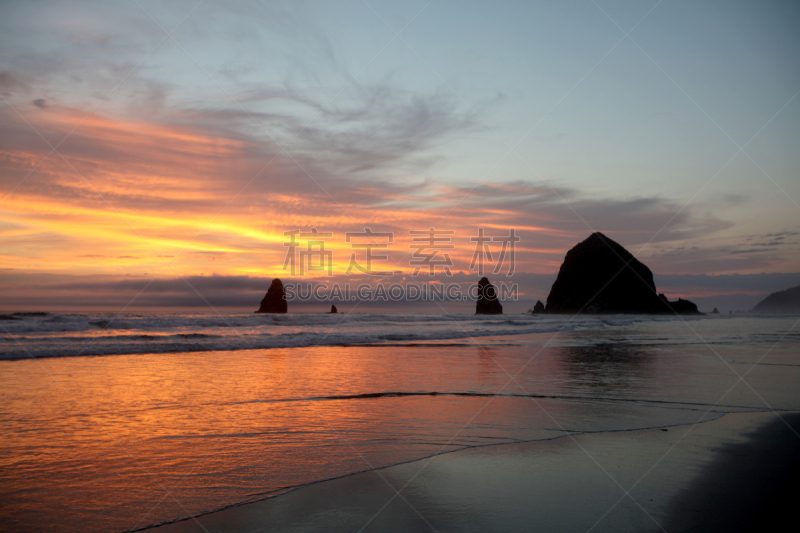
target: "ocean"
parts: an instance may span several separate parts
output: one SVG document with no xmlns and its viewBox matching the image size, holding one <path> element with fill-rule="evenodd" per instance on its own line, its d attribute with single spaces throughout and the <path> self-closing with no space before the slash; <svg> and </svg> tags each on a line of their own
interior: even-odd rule
<svg viewBox="0 0 800 533">
<path fill-rule="evenodd" d="M 322 313 L 272 315 L 266 314 L 157 314 L 11 313 L 0 316 L 0 359 L 20 359 L 74 356 L 156 353 L 199 352 L 320 346 L 337 346 L 457 340 L 461 339 L 592 330 L 587 343 L 622 342 L 654 344 L 777 341 L 787 332 L 782 328 L 791 318 L 772 320 L 762 317 L 753 321 L 740 315 L 693 317 L 634 315 L 575 316 L 530 314 L 479 316 L 472 314 L 379 314 L 369 313 L 335 314 Z M 652 324 L 663 323 L 669 338 L 648 327 L 639 329 L 638 324 Z M 692 332 L 692 326 L 675 328 L 673 324 L 702 324 L 702 339 Z M 624 339 L 617 336 L 615 328 L 625 328 L 633 337 Z M 798 339 L 797 333 L 790 332 L 784 340 Z M 575 343 L 578 336 L 572 336 L 568 342 Z M 744 330 L 733 325 L 745 324 Z"/>
<path fill-rule="evenodd" d="M 0 416 L 3 428 L 0 443 L 0 531 L 132 531 L 279 495 L 325 480 L 467 448 L 535 441 L 555 441 L 569 435 L 672 427 L 717 419 L 728 413 L 800 410 L 800 335 L 797 316 L 619 316 L 338 314 L 253 315 L 129 314 L 8 314 L 0 323 Z"/>
</svg>

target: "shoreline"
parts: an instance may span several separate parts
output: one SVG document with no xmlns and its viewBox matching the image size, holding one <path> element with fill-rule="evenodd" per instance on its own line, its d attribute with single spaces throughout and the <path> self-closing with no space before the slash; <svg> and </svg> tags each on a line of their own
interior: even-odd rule
<svg viewBox="0 0 800 533">
<path fill-rule="evenodd" d="M 724 447 L 761 450 L 767 442 L 779 441 L 782 428 L 769 423 L 776 416 L 770 411 L 739 413 L 715 413 L 718 417 L 691 424 L 680 424 L 647 428 L 575 433 L 531 441 L 479 445 L 432 455 L 397 464 L 348 474 L 295 487 L 259 500 L 233 504 L 225 508 L 144 528 L 136 531 L 182 532 L 197 531 L 262 531 L 271 526 L 277 531 L 289 530 L 296 531 L 340 530 L 325 521 L 330 514 L 343 512 L 347 517 L 359 515 L 366 520 L 366 509 L 377 504 L 376 494 L 381 494 L 389 502 L 394 494 L 386 480 L 406 480 L 410 499 L 441 483 L 441 477 L 454 477 L 468 486 L 472 470 L 485 468 L 497 456 L 515 455 L 516 467 L 536 464 L 541 453 L 552 455 L 546 448 L 566 448 L 590 450 L 598 446 L 606 455 L 616 449 L 628 449 L 627 443 L 634 441 L 639 445 L 649 442 L 649 453 L 667 444 L 676 447 L 663 459 L 667 463 L 681 462 L 686 474 L 670 481 L 669 499 L 663 491 L 658 498 L 657 508 L 649 514 L 659 516 L 659 521 L 686 522 L 686 513 L 681 513 L 682 501 L 693 491 L 692 500 L 709 502 L 712 507 L 720 507 L 718 492 L 728 483 L 738 487 L 741 494 L 746 483 L 733 474 L 719 475 L 719 466 L 712 473 L 700 471 L 729 456 Z M 411 530 L 420 517 L 405 504 L 385 511 L 392 524 L 401 523 Z M 492 471 L 485 483 L 496 489 L 506 487 L 505 477 L 515 477 L 516 468 Z M 639 519 L 629 523 L 617 517 L 613 519 L 615 530 L 638 530 L 647 523 Z M 760 457 L 759 468 L 772 465 L 768 470 L 774 472 L 778 458 L 772 454 Z M 557 466 L 568 466 L 563 457 L 556 466 L 550 463 L 547 477 L 560 478 Z M 800 427 L 800 412 L 785 411 L 794 426 Z M 537 493 L 542 489 L 533 479 L 521 485 Z M 594 472 L 594 482 L 608 485 L 609 479 Z M 486 525 L 493 530 L 505 530 L 502 520 Z M 426 475 L 416 479 L 413 471 L 424 471 L 428 465 L 435 465 Z M 518 511 L 527 508 L 524 502 L 511 505 Z M 448 530 L 451 523 L 447 520 L 436 530 Z M 794 459 L 800 458 L 800 441 L 798 439 Z M 484 494 L 477 498 L 496 499 L 496 495 Z M 689 474 L 700 474 L 700 483 L 696 482 Z M 432 512 L 433 520 L 442 515 L 440 510 Z M 293 510 L 298 505 L 305 509 L 301 514 Z M 576 472 L 562 472 L 567 477 L 575 477 Z M 674 473 L 659 475 L 663 478 L 676 477 Z M 380 528 L 373 530 L 386 530 L 387 523 L 381 522 Z M 577 475 L 576 482 L 585 483 L 583 476 Z M 653 495 L 659 492 L 650 487 L 647 494 Z M 603 497 L 597 495 L 594 503 L 599 504 Z M 348 523 L 341 530 L 353 530 Z M 650 466 L 644 461 L 640 466 L 646 469 Z M 775 419 L 786 432 L 788 428 Z M 675 442 L 674 435 L 683 435 Z M 405 484 L 392 483 L 395 488 Z M 687 454 L 686 447 L 695 449 Z M 467 505 L 465 516 L 470 516 Z M 722 470 L 731 470 L 726 464 Z M 282 518 L 276 521 L 276 513 Z"/>
<path fill-rule="evenodd" d="M 734 344 L 712 351 L 701 345 L 641 347 L 641 339 L 672 339 L 680 324 L 667 323 L 598 335 L 592 330 L 571 333 L 565 347 L 530 348 L 541 336 L 519 336 L 511 346 L 444 346 L 358 347 L 256 351 L 165 357 L 159 354 L 14 363 L 3 376 L 7 417 L 28 410 L 12 422 L 7 449 L 23 450 L 6 483 L 8 531 L 82 529 L 100 532 L 160 528 L 165 531 L 358 530 L 384 505 L 390 504 L 369 530 L 430 529 L 401 497 L 389 503 L 395 489 L 410 483 L 402 495 L 438 530 L 499 530 L 530 530 L 530 523 L 545 523 L 541 530 L 587 529 L 612 506 L 620 489 L 592 458 L 629 489 L 677 438 L 706 416 L 664 464 L 679 474 L 652 474 L 659 486 L 647 488 L 646 498 L 633 493 L 660 522 L 666 520 L 665 501 L 692 485 L 690 475 L 703 465 L 682 450 L 700 432 L 717 448 L 774 415 L 765 412 L 764 401 L 792 416 L 797 410 L 797 342 Z M 626 499 L 609 519 L 618 531 L 640 531 L 651 526 L 642 510 Z M 766 400 L 743 385 L 735 389 L 734 363 L 754 365 L 747 378 Z M 74 402 L 35 401 L 40 390 L 60 394 Z M 521 376 L 521 391 L 509 388 L 509 373 Z M 108 403 L 107 391 L 116 391 L 117 402 Z M 54 375 L 64 387 L 47 387 Z M 717 452 L 707 451 L 704 461 L 711 463 Z M 175 522 L 194 513 L 199 518 Z"/>
<path fill-rule="evenodd" d="M 570 335 L 576 338 L 586 329 L 598 329 L 602 343 L 606 328 L 643 328 L 650 324 L 681 322 L 680 317 L 655 315 L 582 315 L 566 321 L 565 315 L 540 316 L 524 313 L 517 315 L 462 315 L 455 322 L 445 319 L 450 315 L 436 315 L 440 318 L 433 326 L 419 330 L 420 322 L 411 315 L 384 315 L 378 326 L 360 316 L 334 332 L 319 330 L 336 326 L 328 321 L 329 315 L 284 314 L 276 324 L 250 320 L 253 315 L 237 315 L 236 320 L 244 320 L 243 324 L 230 325 L 231 316 L 211 317 L 190 316 L 171 321 L 165 316 L 154 315 L 119 318 L 117 324 L 100 317 L 85 316 L 66 318 L 59 315 L 52 317 L 66 322 L 39 321 L 37 317 L 16 321 L 8 327 L 0 344 L 0 361 L 22 361 L 30 359 L 64 359 L 80 357 L 99 357 L 150 354 L 184 354 L 257 350 L 263 351 L 325 347 L 335 348 L 452 347 L 481 344 L 494 347 L 528 345 L 558 345 L 552 342 L 555 336 Z M 701 340 L 684 336 L 666 342 L 662 339 L 637 339 L 632 345 L 673 345 L 697 344 Z M 245 337 L 237 333 L 237 328 L 256 328 Z M 727 343 L 731 340 L 706 338 L 707 344 Z M 716 322 L 714 317 L 698 317 L 692 320 Z M 782 340 L 781 330 L 773 332 L 776 340 Z M 745 329 L 753 329 L 755 323 L 746 325 Z M 755 339 L 760 343 L 770 339 Z M 753 339 L 741 338 L 740 342 Z"/>
<path fill-rule="evenodd" d="M 329 343 L 289 346 L 258 346 L 212 347 L 190 346 L 183 349 L 174 349 L 154 350 L 150 346 L 148 351 L 134 350 L 112 353 L 44 354 L 16 354 L 9 356 L 0 355 L 0 362 L 15 362 L 31 360 L 50 360 L 136 356 L 141 355 L 184 355 L 249 351 L 295 350 L 327 348 L 428 348 L 481 347 L 491 348 L 504 347 L 538 347 L 591 346 L 591 344 L 567 344 L 551 342 L 484 342 L 497 338 L 523 338 L 532 336 L 567 333 L 572 333 L 573 329 L 561 331 L 544 331 L 532 333 L 527 332 L 479 335 L 424 340 L 373 342 Z M 727 346 L 731 343 L 725 340 L 700 342 L 692 338 L 692 340 L 667 342 L 635 342 L 621 343 L 620 346 L 635 347 L 718 346 Z M 750 341 L 737 344 L 741 346 L 757 346 L 771 341 Z M 448 342 L 462 340 L 480 339 L 480 342 Z M 796 342 L 792 339 L 778 342 Z M 87 345 L 94 340 L 90 338 Z M 800 365 L 781 365 L 785 366 L 800 366 Z M 107 336 L 108 340 L 114 336 Z M 739 364 L 733 360 L 732 364 Z M 9 337 L 10 341 L 15 340 Z"/>
</svg>

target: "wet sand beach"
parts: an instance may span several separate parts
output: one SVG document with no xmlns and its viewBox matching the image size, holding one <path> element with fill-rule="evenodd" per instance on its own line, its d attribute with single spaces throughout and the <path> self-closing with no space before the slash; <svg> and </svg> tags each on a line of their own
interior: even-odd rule
<svg viewBox="0 0 800 533">
<path fill-rule="evenodd" d="M 769 492 L 792 467 L 798 439 L 774 414 L 800 412 L 800 347 L 790 318 L 704 318 L 693 321 L 691 330 L 681 321 L 602 316 L 572 330 L 430 342 L 44 358 L 0 362 L 0 420 L 4 426 L 0 447 L 0 530 L 10 532 L 129 531 L 173 523 L 166 530 L 251 531 L 377 531 L 390 530 L 487 531 L 588 531 L 691 530 L 692 524 L 742 526 L 746 521 L 732 512 L 766 513 Z M 132 332 L 123 329 L 109 333 L 129 340 Z"/>
<path fill-rule="evenodd" d="M 800 412 L 780 413 L 782 420 L 772 413 L 735 413 L 704 423 L 657 429 L 586 434 L 546 441 L 469 449 L 311 485 L 272 499 L 244 505 L 150 530 L 159 533 L 217 532 L 392 531 L 739 531 L 775 530 L 786 519 L 790 519 L 798 494 L 796 482 L 800 464 Z"/>
</svg>

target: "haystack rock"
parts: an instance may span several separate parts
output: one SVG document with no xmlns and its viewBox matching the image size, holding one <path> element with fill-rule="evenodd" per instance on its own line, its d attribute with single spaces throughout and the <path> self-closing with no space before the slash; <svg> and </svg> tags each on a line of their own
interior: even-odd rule
<svg viewBox="0 0 800 533">
<path fill-rule="evenodd" d="M 487 277 L 480 278 L 478 285 L 479 289 L 478 294 L 478 298 L 476 306 L 476 314 L 502 314 L 502 306 L 499 302 L 495 286 L 490 283 Z"/>
<path fill-rule="evenodd" d="M 596 232 L 568 252 L 548 297 L 546 308 L 546 313 L 584 313 L 590 314 L 607 313 L 642 314 L 663 313 L 693 314 L 698 313 L 696 305 L 686 300 L 668 302 L 665 296 L 657 294 L 652 272 L 648 267 L 639 261 L 622 246 L 601 233 Z"/>
<path fill-rule="evenodd" d="M 260 308 L 255 313 L 287 313 L 288 307 L 285 297 L 285 291 L 281 280 L 276 278 L 272 282 L 265 296 L 261 302 Z"/>
<path fill-rule="evenodd" d="M 539 300 L 537 300 L 537 301 L 533 308 L 533 314 L 537 314 L 546 312 L 545 311 L 545 305 Z"/>
</svg>

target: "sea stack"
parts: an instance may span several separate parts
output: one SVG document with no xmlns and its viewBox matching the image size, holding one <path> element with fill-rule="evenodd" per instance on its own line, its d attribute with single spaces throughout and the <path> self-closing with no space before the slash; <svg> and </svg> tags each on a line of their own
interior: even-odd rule
<svg viewBox="0 0 800 533">
<path fill-rule="evenodd" d="M 502 306 L 498 300 L 496 288 L 490 282 L 486 276 L 480 279 L 478 285 L 479 289 L 478 294 L 478 299 L 476 305 L 476 314 L 502 314 Z"/>
<path fill-rule="evenodd" d="M 546 313 L 625 314 L 648 314 L 659 313 L 698 314 L 696 305 L 686 300 L 670 302 L 662 295 L 657 294 L 652 272 L 648 267 L 639 261 L 622 246 L 601 233 L 596 232 L 570 250 L 567 254 L 547 299 Z"/>
<path fill-rule="evenodd" d="M 711 313 L 712 314 L 720 314 L 717 308 L 715 306 Z"/>
<path fill-rule="evenodd" d="M 287 313 L 288 307 L 285 297 L 285 291 L 281 280 L 276 278 L 272 282 L 264 298 L 262 299 L 260 307 L 255 313 Z"/>
<path fill-rule="evenodd" d="M 330 314 L 337 314 L 338 312 L 338 311 L 335 305 L 332 305 L 331 307 Z"/>
<path fill-rule="evenodd" d="M 539 300 L 537 300 L 537 301 L 533 308 L 532 312 L 533 314 L 537 314 L 544 313 L 545 311 L 545 305 Z"/>
</svg>

